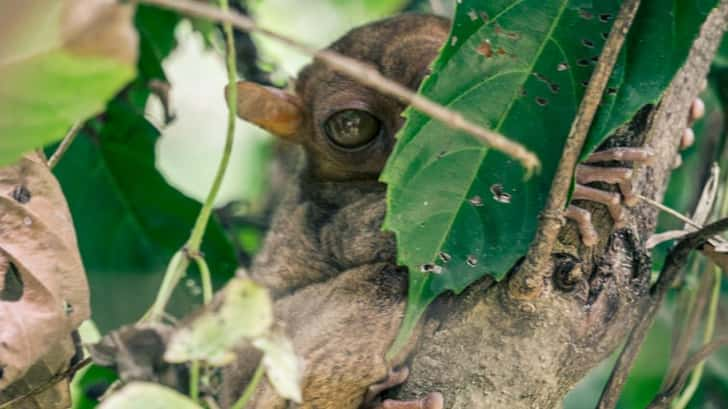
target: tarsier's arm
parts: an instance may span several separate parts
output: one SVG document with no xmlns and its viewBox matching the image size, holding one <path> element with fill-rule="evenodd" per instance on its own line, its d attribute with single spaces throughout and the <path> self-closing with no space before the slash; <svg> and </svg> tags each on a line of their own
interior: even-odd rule
<svg viewBox="0 0 728 409">
<path fill-rule="evenodd" d="M 286 141 L 302 145 L 306 159 L 287 197 L 280 206 L 263 249 L 251 269 L 252 277 L 269 286 L 277 298 L 275 306 L 276 317 L 293 341 L 297 353 L 305 362 L 302 408 L 333 409 L 354 409 L 377 402 L 373 399 L 381 391 L 404 381 L 407 371 L 394 369 L 404 361 L 386 362 L 384 356 L 397 332 L 406 300 L 406 272 L 396 267 L 394 238 L 380 229 L 384 214 L 385 188 L 376 180 L 395 142 L 394 135 L 401 126 L 403 105 L 332 71 L 318 61 L 301 71 L 294 94 L 245 82 L 238 84 L 238 114 Z M 418 87 L 448 34 L 449 22 L 443 18 L 421 15 L 402 15 L 353 30 L 332 45 L 330 49 L 373 65 L 386 76 L 414 89 Z M 627 161 L 638 162 L 649 159 L 649 152 L 637 147 L 597 152 L 577 169 L 574 199 L 595 201 L 606 204 L 618 224 L 623 197 L 631 205 L 630 168 L 593 167 L 592 162 Z M 253 350 L 243 352 L 238 366 L 228 371 L 223 403 L 228 406 L 242 391 L 259 358 Z M 382 409 L 439 409 L 443 407 L 441 395 L 435 393 L 413 402 L 385 401 L 379 404 Z M 593 246 L 597 240 L 587 212 L 572 204 L 567 215 L 578 223 L 584 244 Z M 287 407 L 265 383 L 257 392 L 251 407 L 273 409 Z M 586 185 L 597 182 L 617 184 L 622 193 L 604 191 Z M 692 113 L 701 114 L 698 103 Z"/>
</svg>

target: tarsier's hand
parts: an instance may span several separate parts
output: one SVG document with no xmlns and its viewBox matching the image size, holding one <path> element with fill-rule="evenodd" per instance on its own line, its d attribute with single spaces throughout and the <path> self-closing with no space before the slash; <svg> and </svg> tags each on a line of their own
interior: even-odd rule
<svg viewBox="0 0 728 409">
<path fill-rule="evenodd" d="M 622 222 L 623 206 L 631 207 L 638 203 L 638 198 L 633 194 L 632 187 L 633 167 L 616 167 L 594 166 L 594 164 L 613 161 L 636 163 L 640 165 L 644 164 L 652 158 L 653 154 L 647 147 L 619 147 L 595 152 L 582 163 L 577 166 L 575 173 L 576 184 L 572 196 L 572 200 L 586 200 L 606 205 L 611 215 L 615 226 L 620 227 Z M 598 241 L 598 235 L 591 221 L 591 213 L 575 204 L 570 204 L 566 212 L 566 217 L 576 222 L 583 244 L 589 247 L 596 245 Z M 694 143 L 695 135 L 691 127 L 693 123 L 704 115 L 705 109 L 703 101 L 698 98 L 693 102 L 688 115 L 687 127 L 682 134 L 680 148 L 685 149 Z M 620 193 L 608 191 L 587 185 L 595 182 L 600 182 L 618 185 Z M 675 163 L 680 163 L 679 154 Z"/>
</svg>

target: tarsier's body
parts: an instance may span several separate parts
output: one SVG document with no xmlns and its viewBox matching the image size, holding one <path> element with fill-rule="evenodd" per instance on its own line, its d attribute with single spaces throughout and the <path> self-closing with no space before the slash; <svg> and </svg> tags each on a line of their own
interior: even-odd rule
<svg viewBox="0 0 728 409">
<path fill-rule="evenodd" d="M 406 271 L 396 266 L 394 237 L 380 228 L 385 212 L 385 186 L 376 180 L 395 142 L 394 135 L 404 122 L 401 113 L 405 106 L 392 98 L 384 96 L 330 70 L 322 62 L 315 62 L 301 72 L 293 95 L 243 82 L 238 86 L 240 116 L 283 138 L 303 146 L 305 152 L 302 164 L 278 210 L 264 247 L 250 271 L 253 278 L 269 287 L 276 298 L 276 317 L 293 341 L 297 354 L 305 361 L 302 408 L 331 409 L 353 409 L 372 404 L 380 391 L 404 381 L 407 372 L 393 370 L 403 363 L 404 356 L 387 363 L 384 357 L 397 332 L 404 311 L 407 283 Z M 354 30 L 333 44 L 329 49 L 374 65 L 386 76 L 415 90 L 448 34 L 449 22 L 439 16 L 403 15 Z M 239 396 L 255 369 L 259 356 L 253 349 L 241 351 L 239 362 L 227 371 L 222 402 L 226 408 Z M 596 191 L 579 185 L 574 198 L 592 200 L 607 204 L 618 220 L 619 193 Z M 270 409 L 286 408 L 286 403 L 265 382 L 258 390 L 250 407 Z M 588 167 L 590 173 L 577 181 L 618 183 L 627 197 L 629 172 L 622 170 L 605 174 Z M 443 405 L 440 394 L 432 394 L 420 400 L 409 402 L 384 401 L 381 408 L 438 409 Z M 572 206 L 568 213 L 578 221 L 586 245 L 592 245 L 595 239 L 584 211 Z M 628 153 L 624 160 L 639 160 L 649 156 L 639 149 L 599 152 L 598 160 L 615 160 L 618 155 Z"/>
</svg>

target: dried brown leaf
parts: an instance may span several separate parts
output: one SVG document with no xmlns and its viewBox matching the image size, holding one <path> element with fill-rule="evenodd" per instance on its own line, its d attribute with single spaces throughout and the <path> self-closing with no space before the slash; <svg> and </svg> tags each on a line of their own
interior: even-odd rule
<svg viewBox="0 0 728 409">
<path fill-rule="evenodd" d="M 76 238 L 69 210 L 60 187 L 39 154 L 35 153 L 24 156 L 17 164 L 0 169 L 0 279 L 0 366 L 3 370 L 0 379 L 0 391 L 21 377 L 37 362 L 43 357 L 48 362 L 59 360 L 67 363 L 73 354 L 58 345 L 70 339 L 70 333 L 89 317 L 89 293 L 85 274 L 76 242 Z M 30 383 L 37 384 L 39 379 L 31 379 Z"/>
</svg>

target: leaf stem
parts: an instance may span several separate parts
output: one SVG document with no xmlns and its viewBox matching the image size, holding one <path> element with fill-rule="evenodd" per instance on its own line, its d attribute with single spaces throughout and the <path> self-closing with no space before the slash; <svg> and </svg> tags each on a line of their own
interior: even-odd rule
<svg viewBox="0 0 728 409">
<path fill-rule="evenodd" d="M 67 150 L 75 139 L 82 127 L 83 122 L 79 121 L 74 123 L 62 140 L 60 144 L 54 152 L 50 158 L 47 163 L 49 169 L 53 169 L 58 163 Z"/>
<path fill-rule="evenodd" d="M 203 294 L 203 298 L 204 304 L 208 304 L 212 300 L 213 296 L 213 290 L 211 280 L 211 274 L 208 266 L 205 259 L 199 253 L 191 257 L 196 263 L 200 272 Z"/>
<path fill-rule="evenodd" d="M 190 371 L 189 387 L 190 389 L 189 396 L 195 403 L 199 404 L 199 392 L 200 370 L 200 360 L 195 360 L 191 362 Z"/>
<path fill-rule="evenodd" d="M 163 317 L 165 308 L 172 294 L 174 289 L 183 276 L 189 264 L 189 259 L 183 250 L 179 250 L 172 257 L 165 272 L 164 276 L 153 305 L 141 320 L 142 322 L 151 321 L 158 321 Z"/>
<path fill-rule="evenodd" d="M 214 207 L 214 203 L 225 175 L 232 151 L 235 129 L 237 97 L 236 87 L 230 86 L 226 96 L 228 108 L 228 122 L 225 143 L 221 159 L 215 177 L 188 239 L 184 247 L 176 253 L 170 261 L 153 306 L 141 321 L 155 321 L 161 318 L 174 289 L 184 274 L 189 264 L 190 259 L 195 260 L 200 270 L 203 289 L 203 296 L 207 304 L 212 298 L 212 288 L 209 268 L 200 251 L 201 243 Z M 235 46 L 231 22 L 224 22 L 224 28 L 227 45 L 226 65 L 229 84 L 233 85 L 237 80 L 235 54 Z M 220 10 L 225 13 L 229 12 L 228 0 L 220 0 Z"/>
<path fill-rule="evenodd" d="M 239 399 L 235 403 L 230 409 L 243 409 L 251 398 L 263 376 L 265 369 L 261 358 L 261 361 L 258 366 L 250 382 L 246 387 L 243 393 Z"/>
<path fill-rule="evenodd" d="M 226 95 L 228 106 L 228 123 L 225 144 L 222 157 L 212 185 L 204 204 L 200 212 L 187 244 L 188 250 L 193 254 L 198 252 L 207 225 L 213 208 L 215 199 L 218 193 L 225 175 L 228 163 L 231 155 L 234 137 L 237 106 L 237 89 L 234 85 L 237 80 L 235 54 L 235 46 L 231 22 L 224 22 L 223 26 L 226 38 L 227 48 L 226 62 L 229 86 Z M 220 0 L 220 9 L 224 12 L 229 12 L 228 0 Z"/>
</svg>

